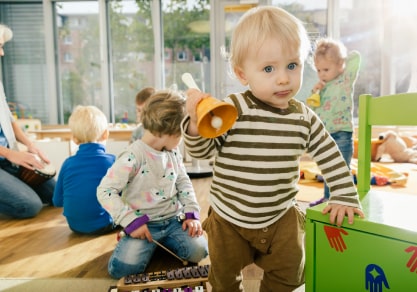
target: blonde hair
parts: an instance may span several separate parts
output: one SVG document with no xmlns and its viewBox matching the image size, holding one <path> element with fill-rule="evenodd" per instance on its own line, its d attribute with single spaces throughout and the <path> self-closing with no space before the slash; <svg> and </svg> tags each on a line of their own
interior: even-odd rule
<svg viewBox="0 0 417 292">
<path fill-rule="evenodd" d="M 250 48 L 254 47 L 260 48 L 266 39 L 277 38 L 281 43 L 284 49 L 298 51 L 301 61 L 305 61 L 311 49 L 311 45 L 306 31 L 301 21 L 291 14 L 280 8 L 269 6 L 261 6 L 250 9 L 242 16 L 234 30 L 231 41 L 230 57 L 230 61 L 232 68 L 241 67 Z"/>
<path fill-rule="evenodd" d="M 108 137 L 104 134 L 108 132 L 108 123 L 107 119 L 105 115 L 101 110 L 94 106 L 82 106 L 80 105 L 75 108 L 73 112 L 69 118 L 68 124 L 73 136 L 75 142 L 79 144 L 92 142 L 96 142 Z"/>
<path fill-rule="evenodd" d="M 185 98 L 178 92 L 170 90 L 159 90 L 154 93 L 146 102 L 142 111 L 141 120 L 144 128 L 156 136 L 167 135 L 181 135 L 181 130 L 180 126 L 181 122 L 185 116 Z"/>
<path fill-rule="evenodd" d="M 327 38 L 321 38 L 323 39 L 318 39 L 316 42 L 316 48 L 314 54 L 314 61 L 316 61 L 318 57 L 319 58 L 323 58 L 332 62 L 340 64 L 344 62 L 346 60 L 347 56 L 347 50 L 345 46 L 342 42 L 334 40 Z"/>
<path fill-rule="evenodd" d="M 151 87 L 145 87 L 136 94 L 135 101 L 137 105 L 140 105 L 146 102 L 146 101 L 151 95 L 155 93 L 155 88 Z"/>
<path fill-rule="evenodd" d="M 4 43 L 5 43 L 11 40 L 13 36 L 13 33 L 11 29 L 7 26 L 3 24 L 0 24 L 0 36 L 4 37 L 3 38 Z"/>
</svg>

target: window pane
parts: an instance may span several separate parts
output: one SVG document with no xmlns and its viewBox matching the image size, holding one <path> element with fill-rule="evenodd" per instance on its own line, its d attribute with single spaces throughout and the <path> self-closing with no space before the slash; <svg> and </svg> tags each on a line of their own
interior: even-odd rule
<svg viewBox="0 0 417 292">
<path fill-rule="evenodd" d="M 49 108 L 49 97 L 47 91 L 47 87 L 45 51 L 45 44 L 43 32 L 43 12 L 42 3 L 31 3 L 8 4 L 0 3 L 0 21 L 10 27 L 13 32 L 13 39 L 4 45 L 5 56 L 1 57 L 3 82 L 7 100 L 17 105 L 17 114 L 19 118 L 35 118 L 39 119 L 44 123 L 49 122 L 50 111 Z"/>
<path fill-rule="evenodd" d="M 414 0 L 390 0 L 385 3 L 382 9 L 384 17 L 383 21 L 385 29 L 382 55 L 386 60 L 387 67 L 386 70 L 391 74 L 389 75 L 390 85 L 382 88 L 390 91 L 387 93 L 397 93 L 417 91 L 417 11 Z"/>
<path fill-rule="evenodd" d="M 67 123 L 69 116 L 76 105 L 94 105 L 103 110 L 103 98 L 101 94 L 101 83 L 99 35 L 98 2 L 94 1 L 89 2 L 85 1 L 77 2 L 56 2 L 57 28 L 57 44 L 59 59 L 59 77 L 61 92 L 61 113 L 64 119 L 64 123 Z"/>
<path fill-rule="evenodd" d="M 355 85 L 354 96 L 354 117 L 357 118 L 358 108 L 358 95 L 366 93 L 379 95 L 380 91 L 381 69 L 381 44 L 381 38 L 383 26 L 381 22 L 383 15 L 380 1 L 355 1 L 355 5 L 349 0 L 341 0 L 340 5 L 340 39 L 345 45 L 349 51 L 356 50 L 360 52 L 362 61 L 357 81 Z"/>
<path fill-rule="evenodd" d="M 181 79 L 182 74 L 188 72 L 193 76 L 197 84 L 202 91 L 210 91 L 210 27 L 209 18 L 210 8 L 208 0 L 169 1 L 163 0 L 162 5 L 164 36 L 165 68 L 165 85 L 168 87 L 173 86 L 182 89 L 187 89 Z"/>
<path fill-rule="evenodd" d="M 194 77 L 202 90 L 210 87 L 209 54 L 209 7 L 206 0 L 192 1 L 162 1 L 162 15 L 164 64 L 159 64 L 155 54 L 155 44 L 154 35 L 159 32 L 160 26 L 156 19 L 152 19 L 151 3 L 147 1 L 140 1 L 125 0 L 110 2 L 110 34 L 112 54 L 114 101 L 116 123 L 127 120 L 130 124 L 136 121 L 135 108 L 135 95 L 141 88 L 149 86 L 156 86 L 155 73 L 155 66 L 163 66 L 163 82 L 165 88 L 172 87 L 185 90 L 181 77 L 183 73 L 190 72 Z"/>
<path fill-rule="evenodd" d="M 154 41 L 150 2 L 146 1 L 138 4 L 132 0 L 126 0 L 122 1 L 110 1 L 109 14 L 110 38 L 112 61 L 112 75 L 113 85 L 115 122 L 125 122 L 136 123 L 135 100 L 136 93 L 144 87 L 150 86 L 155 87 L 154 72 Z"/>
</svg>

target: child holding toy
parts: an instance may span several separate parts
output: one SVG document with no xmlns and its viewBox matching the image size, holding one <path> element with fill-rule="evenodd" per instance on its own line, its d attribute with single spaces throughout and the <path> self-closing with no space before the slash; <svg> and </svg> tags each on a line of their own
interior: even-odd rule
<svg viewBox="0 0 417 292">
<path fill-rule="evenodd" d="M 328 39 L 319 39 L 314 54 L 314 64 L 320 81 L 313 87 L 313 92 L 319 91 L 320 99 L 319 107 L 311 106 L 323 122 L 327 130 L 335 141 L 347 164 L 349 167 L 353 153 L 353 109 L 354 105 L 353 100 L 354 86 L 357 79 L 361 60 L 359 52 L 353 51 L 348 54 L 345 46 L 339 41 Z M 330 197 L 330 191 L 327 183 L 325 181 L 324 186 L 324 196 L 318 200 L 310 203 L 310 207 L 322 203 L 328 201 Z"/>
<path fill-rule="evenodd" d="M 109 136 L 108 123 L 106 116 L 101 110 L 94 106 L 77 106 L 72 113 L 69 119 L 69 125 L 74 143 L 78 145 L 79 147 L 75 155 L 69 157 L 64 161 L 59 174 L 53 197 L 54 206 L 59 207 L 63 207 L 63 213 L 71 230 L 79 234 L 98 235 L 108 233 L 114 230 L 116 226 L 113 221 L 109 213 L 99 204 L 96 194 L 97 187 L 108 169 L 115 162 L 115 155 L 106 153 L 105 142 Z"/>
<path fill-rule="evenodd" d="M 209 275 L 209 281 L 215 292 L 223 291 L 238 292 L 242 284 L 241 270 L 253 262 L 265 271 L 259 291 L 292 291 L 304 283 L 304 235 L 305 215 L 298 206 L 295 199 L 299 177 L 299 161 L 305 150 L 316 161 L 333 192 L 328 204 L 323 210 L 323 214 L 330 213 L 330 222 L 341 225 L 346 215 L 349 223 L 353 223 L 355 213 L 363 217 L 358 195 L 348 168 L 335 143 L 316 114 L 301 102 L 293 98 L 301 88 L 304 62 L 309 52 L 310 42 L 302 23 L 292 15 L 278 7 L 262 6 L 248 10 L 239 21 L 232 35 L 230 62 L 239 81 L 250 89 L 241 93 L 230 94 L 224 101 L 235 105 L 239 114 L 234 126 L 226 133 L 216 138 L 204 138 L 198 133 L 196 108 L 199 102 L 209 95 L 194 89 L 189 89 L 186 107 L 188 114 L 182 124 L 183 134 L 188 153 L 193 157 L 201 159 L 215 157 L 213 177 L 210 193 L 211 205 L 207 219 L 202 224 L 208 235 L 211 265 Z"/>
<path fill-rule="evenodd" d="M 122 152 L 101 182 L 97 190 L 98 199 L 103 206 L 112 216 L 117 224 L 121 225 L 124 229 L 120 234 L 120 239 L 109 261 L 108 268 L 109 274 L 116 279 L 132 274 L 143 273 L 148 265 L 157 246 L 152 240 L 155 240 L 186 261 L 197 263 L 208 255 L 207 242 L 204 236 L 199 218 L 200 208 L 190 179 L 187 174 L 178 145 L 181 140 L 181 131 L 180 124 L 185 115 L 185 99 L 174 91 L 157 91 L 147 101 L 142 111 L 142 121 L 144 129 L 144 133 L 141 139 L 134 142 Z"/>
</svg>

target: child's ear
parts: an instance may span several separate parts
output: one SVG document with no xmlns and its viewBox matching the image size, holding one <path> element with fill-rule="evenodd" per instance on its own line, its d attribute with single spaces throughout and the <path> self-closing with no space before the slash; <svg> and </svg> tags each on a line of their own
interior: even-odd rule
<svg viewBox="0 0 417 292">
<path fill-rule="evenodd" d="M 103 133 L 99 140 L 100 141 L 106 141 L 109 137 L 109 131 L 107 128 Z"/>
<path fill-rule="evenodd" d="M 80 143 L 80 142 L 77 138 L 72 135 L 72 137 L 71 137 L 73 142 L 77 145 L 81 144 Z"/>
<path fill-rule="evenodd" d="M 235 67 L 234 70 L 234 72 L 236 76 L 239 80 L 242 85 L 247 86 L 248 84 L 248 80 L 247 82 L 246 76 L 242 68 L 240 67 Z"/>
</svg>

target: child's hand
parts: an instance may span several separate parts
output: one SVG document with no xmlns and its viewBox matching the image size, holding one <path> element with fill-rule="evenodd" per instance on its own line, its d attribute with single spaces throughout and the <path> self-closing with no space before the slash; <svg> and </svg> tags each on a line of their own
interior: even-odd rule
<svg viewBox="0 0 417 292">
<path fill-rule="evenodd" d="M 359 215 L 360 218 L 364 218 L 365 216 L 361 209 L 343 205 L 339 204 L 332 204 L 330 203 L 323 209 L 322 214 L 325 214 L 330 213 L 330 223 L 335 224 L 335 222 L 337 226 L 341 226 L 343 222 L 345 215 L 349 216 L 348 217 L 348 222 L 349 224 L 353 224 L 354 220 L 354 216 L 355 214 Z"/>
<path fill-rule="evenodd" d="M 131 234 L 130 232 L 130 237 L 135 238 L 142 239 L 142 240 L 146 239 L 150 242 L 152 242 L 153 241 L 152 236 L 146 224 L 145 224 L 134 230 Z"/>
<path fill-rule="evenodd" d="M 202 223 L 198 220 L 192 219 L 188 219 L 184 221 L 182 225 L 183 230 L 186 230 L 188 227 L 188 233 L 191 237 L 200 236 L 203 234 L 203 230 L 201 224 Z"/>
<path fill-rule="evenodd" d="M 197 120 L 198 122 L 197 111 L 197 106 L 200 101 L 204 98 L 210 96 L 210 95 L 202 92 L 196 89 L 191 88 L 186 91 L 187 96 L 186 103 L 186 109 L 187 113 L 190 117 L 190 123 L 188 127 L 187 132 L 189 135 L 198 135 Z"/>
<path fill-rule="evenodd" d="M 198 103 L 200 102 L 203 97 L 206 94 L 196 89 L 191 88 L 186 91 L 187 96 L 186 103 L 186 109 L 187 113 L 190 117 L 191 121 L 191 123 L 197 123 L 197 115 L 196 111 Z"/>
<path fill-rule="evenodd" d="M 313 88 L 312 92 L 315 93 L 318 91 L 322 90 L 324 88 L 325 84 L 323 81 L 319 81 Z"/>
</svg>

